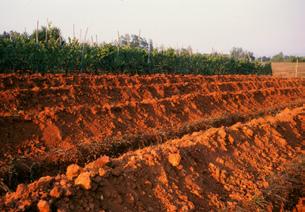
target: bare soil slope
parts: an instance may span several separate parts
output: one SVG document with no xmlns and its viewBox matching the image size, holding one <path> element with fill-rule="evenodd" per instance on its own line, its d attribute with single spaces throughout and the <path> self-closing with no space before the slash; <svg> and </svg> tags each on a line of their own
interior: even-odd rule
<svg viewBox="0 0 305 212">
<path fill-rule="evenodd" d="M 66 174 L 42 178 L 29 185 L 19 185 L 15 193 L 9 193 L 0 200 L 0 209 L 4 210 L 45 209 L 59 209 L 63 211 L 160 211 L 205 211 L 213 209 L 259 209 L 285 209 L 292 210 L 295 204 L 299 208 L 303 208 L 301 199 L 305 194 L 304 186 L 305 166 L 305 105 L 292 110 L 285 109 L 274 117 L 268 116 L 252 120 L 243 124 L 238 122 L 230 127 L 215 128 L 186 135 L 180 139 L 170 140 L 163 144 L 129 152 L 117 158 L 109 158 L 104 156 L 82 168 L 75 165 L 68 166 Z M 280 187 L 280 192 L 274 197 L 267 192 L 277 176 L 284 186 Z M 289 178 L 284 178 L 283 173 L 290 173 Z"/>
<path fill-rule="evenodd" d="M 281 177 L 280 171 L 287 172 L 286 164 L 294 163 L 297 170 L 303 170 L 304 142 L 304 125 L 305 79 L 297 78 L 278 78 L 267 76 L 229 76 L 169 75 L 160 74 L 144 76 L 112 75 L 93 75 L 83 74 L 67 75 L 57 74 L 33 75 L 1 74 L 0 79 L 0 192 L 1 199 L 0 209 L 35 210 L 39 207 L 64 208 L 72 210 L 96 210 L 102 208 L 113 211 L 125 209 L 150 210 L 172 210 L 176 209 L 191 210 L 223 209 L 241 207 L 252 207 L 254 201 L 257 197 L 262 207 L 267 207 L 265 203 L 278 207 L 293 208 L 304 195 L 299 187 L 285 188 L 287 196 L 282 198 L 290 201 L 278 201 L 262 192 L 270 188 L 267 176 Z M 86 168 L 75 168 L 75 177 L 83 173 L 77 181 L 73 177 L 61 175 L 72 162 Z M 111 161 L 106 157 L 99 159 L 101 155 L 109 156 Z M 79 189 L 79 184 L 88 190 Z M 72 209 L 79 202 L 80 207 Z"/>
</svg>

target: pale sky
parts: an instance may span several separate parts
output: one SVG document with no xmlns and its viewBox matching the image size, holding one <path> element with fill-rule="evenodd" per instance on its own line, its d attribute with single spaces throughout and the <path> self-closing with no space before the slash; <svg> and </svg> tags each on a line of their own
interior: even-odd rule
<svg viewBox="0 0 305 212">
<path fill-rule="evenodd" d="M 46 24 L 47 19 L 57 26 L 61 28 L 65 37 L 73 36 L 73 23 L 75 27 L 76 35 L 79 36 L 81 28 L 84 37 L 84 32 L 88 26 L 88 38 L 97 34 L 99 41 L 112 41 L 117 35 L 118 30 L 120 34 L 131 33 L 137 34 L 141 29 L 141 35 L 154 41 L 154 44 L 177 48 L 191 46 L 195 50 L 202 52 L 209 53 L 213 50 L 224 53 L 228 53 L 232 47 L 240 47 L 253 52 L 258 56 L 266 55 L 270 56 L 282 51 L 286 54 L 305 56 L 305 0 L 86 0 L 0 0 L 0 32 L 14 30 L 32 32 L 38 19 L 41 24 Z"/>
</svg>

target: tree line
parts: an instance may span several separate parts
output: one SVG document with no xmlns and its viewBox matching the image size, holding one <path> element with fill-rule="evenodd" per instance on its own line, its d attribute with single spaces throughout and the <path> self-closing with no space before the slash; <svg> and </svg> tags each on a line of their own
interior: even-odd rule
<svg viewBox="0 0 305 212">
<path fill-rule="evenodd" d="M 298 62 L 296 61 L 301 62 L 305 62 L 305 57 L 303 56 L 286 55 L 282 52 L 279 53 L 271 57 L 267 57 L 265 56 L 257 58 L 257 60 L 264 62 Z"/>
<path fill-rule="evenodd" d="M 231 53 L 230 55 L 214 53 L 210 54 L 193 53 L 191 48 L 184 49 L 162 48 L 154 48 L 152 41 L 137 35 L 128 35 L 119 36 L 116 42 L 112 43 L 81 42 L 77 39 L 73 38 L 64 39 L 59 28 L 49 25 L 36 30 L 32 34 L 13 32 L 5 32 L 0 35 L 0 72 L 20 71 L 27 70 L 45 73 L 49 72 L 53 73 L 60 72 L 72 73 L 77 72 L 110 73 L 121 73 L 140 74 L 159 73 L 204 74 L 208 75 L 217 74 L 271 74 L 271 67 L 270 63 L 264 63 L 254 60 L 253 54 L 242 54 L 242 52 L 235 54 Z"/>
</svg>

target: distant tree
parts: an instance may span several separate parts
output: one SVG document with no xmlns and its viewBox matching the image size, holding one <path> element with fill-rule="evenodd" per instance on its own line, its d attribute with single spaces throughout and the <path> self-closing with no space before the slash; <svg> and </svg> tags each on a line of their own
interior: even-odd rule
<svg viewBox="0 0 305 212">
<path fill-rule="evenodd" d="M 125 34 L 125 35 L 120 36 L 120 45 L 125 46 L 129 46 L 131 42 L 131 38 L 129 34 Z"/>
<path fill-rule="evenodd" d="M 144 38 L 134 34 L 126 34 L 121 36 L 120 37 L 120 45 L 127 45 L 134 48 L 140 48 L 148 50 L 149 48 L 150 43 Z"/>
<path fill-rule="evenodd" d="M 38 41 L 43 42 L 53 40 L 57 41 L 58 40 L 62 41 L 64 40 L 62 36 L 61 31 L 58 27 L 53 27 L 51 23 L 49 23 L 48 26 L 43 26 L 39 29 L 38 30 Z M 36 39 L 36 30 L 34 30 L 30 37 L 33 39 Z"/>
<path fill-rule="evenodd" d="M 21 38 L 25 38 L 25 39 L 29 38 L 28 34 L 24 32 L 24 33 L 21 34 L 21 33 L 14 31 L 12 31 L 8 32 L 4 31 L 3 34 L 0 34 L 0 39 L 10 39 Z"/>
<path fill-rule="evenodd" d="M 273 56 L 271 60 L 274 62 L 298 62 L 296 61 L 301 62 L 305 62 L 305 57 L 300 56 L 296 56 L 290 55 L 291 56 L 285 55 L 281 52 Z"/>
<path fill-rule="evenodd" d="M 260 62 L 270 62 L 271 60 L 271 58 L 266 56 L 263 56 L 256 59 L 256 60 Z"/>
<path fill-rule="evenodd" d="M 284 56 L 283 52 L 281 52 L 277 54 L 272 57 L 272 61 L 277 62 L 283 62 L 284 60 Z"/>
<path fill-rule="evenodd" d="M 237 47 L 233 47 L 230 53 L 231 57 L 235 59 L 242 60 L 252 61 L 255 60 L 254 54 L 252 52 L 246 51 L 241 48 Z"/>
<path fill-rule="evenodd" d="M 0 35 L 0 39 L 5 39 L 10 38 L 10 33 L 5 31 L 1 34 Z"/>
</svg>

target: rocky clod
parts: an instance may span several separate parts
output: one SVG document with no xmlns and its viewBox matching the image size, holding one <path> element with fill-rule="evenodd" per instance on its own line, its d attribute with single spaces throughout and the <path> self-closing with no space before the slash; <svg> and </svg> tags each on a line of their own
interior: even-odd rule
<svg viewBox="0 0 305 212">
<path fill-rule="evenodd" d="M 81 169 L 78 165 L 74 164 L 71 165 L 67 167 L 66 175 L 69 180 L 73 180 L 74 178 L 78 176 L 81 171 Z"/>
<path fill-rule="evenodd" d="M 77 177 L 75 181 L 75 185 L 79 185 L 85 189 L 88 190 L 90 190 L 92 185 L 90 176 L 90 172 L 84 172 L 82 173 Z"/>
</svg>

